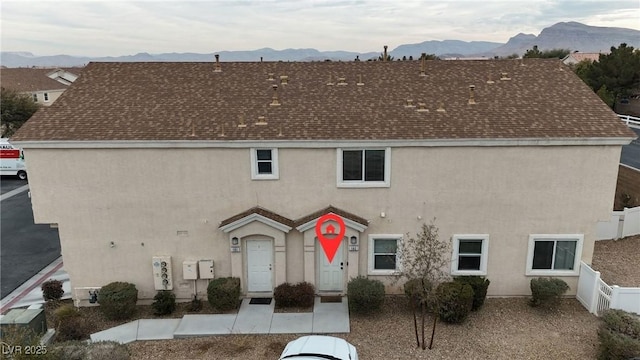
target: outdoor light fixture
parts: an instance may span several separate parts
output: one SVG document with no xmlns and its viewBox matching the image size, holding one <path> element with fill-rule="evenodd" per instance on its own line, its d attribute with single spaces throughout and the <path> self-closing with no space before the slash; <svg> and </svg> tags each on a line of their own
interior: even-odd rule
<svg viewBox="0 0 640 360">
<path fill-rule="evenodd" d="M 234 246 L 237 246 L 239 243 L 239 239 L 237 237 L 233 237 L 231 240 L 231 244 Z"/>
<path fill-rule="evenodd" d="M 352 245 L 356 245 L 357 243 L 357 238 L 354 236 L 353 235 L 350 239 L 350 244 Z"/>
<path fill-rule="evenodd" d="M 110 245 L 111 248 L 115 247 L 115 245 L 114 241 L 112 241 L 111 240 Z"/>
</svg>

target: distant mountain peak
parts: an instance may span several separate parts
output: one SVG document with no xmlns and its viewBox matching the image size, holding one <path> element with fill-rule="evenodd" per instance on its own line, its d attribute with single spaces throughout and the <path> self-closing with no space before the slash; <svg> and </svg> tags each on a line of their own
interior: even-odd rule
<svg viewBox="0 0 640 360">
<path fill-rule="evenodd" d="M 418 59 L 421 53 L 434 54 L 441 56 L 449 54 L 453 57 L 481 57 L 508 56 L 514 54 L 522 55 L 536 44 L 540 50 L 564 48 L 572 51 L 591 52 L 608 52 L 612 46 L 619 46 L 622 42 L 640 49 L 640 31 L 626 28 L 600 27 L 586 25 L 575 21 L 557 23 L 542 30 L 539 35 L 520 33 L 510 38 L 506 44 L 480 41 L 445 40 L 441 41 L 431 40 L 413 44 L 403 44 L 391 51 L 390 55 L 399 60 L 404 57 Z M 260 49 L 248 51 L 226 51 L 222 50 L 205 54 L 191 53 L 176 53 L 150 54 L 142 51 L 134 55 L 112 57 L 77 57 L 65 55 L 45 56 L 36 56 L 29 52 L 1 52 L 0 65 L 8 67 L 64 67 L 83 66 L 91 61 L 113 62 L 150 61 L 199 62 L 214 62 L 213 54 L 221 54 L 223 61 L 287 61 L 322 61 L 328 59 L 334 60 L 351 61 L 358 57 L 363 61 L 373 58 L 377 59 L 381 52 L 380 49 L 366 53 L 337 50 L 333 51 L 321 51 L 311 48 L 305 48 L 277 50 L 269 47 L 264 47 Z"/>
</svg>

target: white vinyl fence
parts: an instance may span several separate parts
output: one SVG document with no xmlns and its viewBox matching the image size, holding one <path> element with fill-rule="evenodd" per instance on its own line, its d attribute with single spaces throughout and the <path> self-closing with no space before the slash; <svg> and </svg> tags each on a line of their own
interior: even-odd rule
<svg viewBox="0 0 640 360">
<path fill-rule="evenodd" d="M 627 126 L 635 128 L 640 128 L 640 118 L 628 115 L 617 114 L 618 116 Z"/>
<path fill-rule="evenodd" d="M 581 262 L 577 293 L 576 297 L 590 313 L 598 315 L 603 311 L 609 309 L 619 309 L 630 312 L 640 314 L 640 288 L 620 287 L 616 285 L 610 286 L 603 281 L 600 277 L 600 272 L 593 270 L 590 266 L 583 262 Z"/>
<path fill-rule="evenodd" d="M 622 211 L 613 211 L 609 221 L 600 221 L 597 223 L 596 240 L 602 240 L 617 239 L 633 235 L 640 234 L 640 206 L 632 208 L 626 208 Z"/>
</svg>

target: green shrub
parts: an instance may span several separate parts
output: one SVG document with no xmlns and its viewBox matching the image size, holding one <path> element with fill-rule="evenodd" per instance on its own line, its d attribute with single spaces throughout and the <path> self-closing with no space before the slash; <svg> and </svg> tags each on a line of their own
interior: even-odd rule
<svg viewBox="0 0 640 360">
<path fill-rule="evenodd" d="M 175 294 L 171 291 L 167 290 L 158 291 L 154 297 L 154 303 L 153 301 L 152 306 L 155 315 L 166 315 L 170 314 L 175 310 L 176 306 L 176 298 Z"/>
<path fill-rule="evenodd" d="M 68 317 L 62 320 L 58 321 L 56 328 L 56 341 L 83 340 L 89 339 L 93 329 L 93 327 L 85 317 L 81 316 L 74 316 Z"/>
<path fill-rule="evenodd" d="M 63 284 L 60 280 L 49 280 L 42 283 L 41 288 L 43 293 L 43 297 L 45 301 L 55 300 L 54 301 L 60 300 L 63 295 L 64 295 Z"/>
<path fill-rule="evenodd" d="M 383 303 L 385 294 L 384 287 L 381 281 L 369 279 L 363 276 L 359 276 L 350 280 L 347 286 L 347 291 L 349 307 L 350 311 L 354 313 L 368 314 L 379 310 Z"/>
<path fill-rule="evenodd" d="M 479 276 L 462 276 L 454 278 L 454 281 L 462 282 L 468 284 L 472 287 L 474 292 L 474 296 L 472 308 L 472 311 L 476 311 L 483 305 L 485 301 L 488 288 L 490 284 L 489 280 Z"/>
<path fill-rule="evenodd" d="M 62 305 L 54 310 L 53 313 L 54 321 L 56 324 L 67 319 L 81 316 L 81 314 L 74 306 L 70 305 Z"/>
<path fill-rule="evenodd" d="M 207 290 L 208 300 L 211 306 L 221 311 L 226 311 L 236 309 L 239 304 L 239 300 L 241 292 L 240 283 L 240 279 L 233 277 L 228 277 L 224 278 L 218 278 L 211 281 L 208 286 Z"/>
<path fill-rule="evenodd" d="M 600 341 L 598 352 L 598 359 L 603 360 L 631 359 L 640 355 L 640 318 L 634 315 L 621 310 L 608 310 L 601 315 L 601 323 L 598 330 L 598 336 Z"/>
<path fill-rule="evenodd" d="M 293 285 L 288 283 L 284 283 L 277 286 L 274 291 L 275 306 L 279 308 L 294 307 L 308 307 L 313 306 L 315 295 L 315 289 L 313 285 L 307 282 L 303 282 Z"/>
<path fill-rule="evenodd" d="M 123 282 L 113 282 L 101 288 L 98 294 L 98 301 L 101 310 L 106 317 L 111 320 L 116 320 L 129 319 L 135 314 L 138 291 L 134 284 Z"/>
<path fill-rule="evenodd" d="M 201 311 L 203 306 L 201 300 L 197 298 L 197 295 L 194 295 L 194 297 L 191 301 L 187 306 L 187 311 L 192 312 L 197 312 Z"/>
<path fill-rule="evenodd" d="M 540 306 L 545 307 L 552 307 L 557 305 L 562 296 L 569 288 L 565 281 L 555 278 L 537 278 L 531 280 L 530 285 L 532 296 L 529 303 L 534 307 Z"/>
<path fill-rule="evenodd" d="M 69 342 L 59 343 L 48 347 L 48 352 L 52 357 L 52 359 L 61 360 L 83 360 L 87 359 L 96 360 L 129 360 L 131 356 L 127 345 L 112 341 L 91 342 L 77 341 L 67 341 Z"/>
<path fill-rule="evenodd" d="M 472 308 L 473 304 L 474 294 L 472 286 L 466 283 L 458 281 L 442 282 L 436 290 L 436 296 L 438 300 L 438 306 L 439 316 L 442 321 L 449 323 L 461 323 L 466 319 Z"/>
</svg>

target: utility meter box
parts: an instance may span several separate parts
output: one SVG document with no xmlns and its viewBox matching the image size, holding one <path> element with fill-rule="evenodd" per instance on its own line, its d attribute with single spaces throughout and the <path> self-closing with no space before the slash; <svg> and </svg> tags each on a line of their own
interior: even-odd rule
<svg viewBox="0 0 640 360">
<path fill-rule="evenodd" d="M 213 260 L 200 260 L 199 263 L 199 270 L 200 278 L 203 279 L 213 279 L 214 277 L 214 264 Z"/>
<path fill-rule="evenodd" d="M 171 256 L 154 256 L 152 259 L 153 274 L 155 290 L 173 290 L 172 271 Z"/>
<path fill-rule="evenodd" d="M 183 262 L 183 278 L 186 280 L 194 280 L 198 279 L 198 261 L 192 260 L 187 260 Z"/>
<path fill-rule="evenodd" d="M 11 309 L 7 314 L 2 316 L 0 320 L 0 328 L 2 332 L 7 331 L 12 327 L 16 327 L 27 328 L 33 331 L 37 334 L 42 334 L 47 331 L 47 327 L 44 309 Z M 18 345 L 17 343 L 12 345 Z"/>
</svg>

